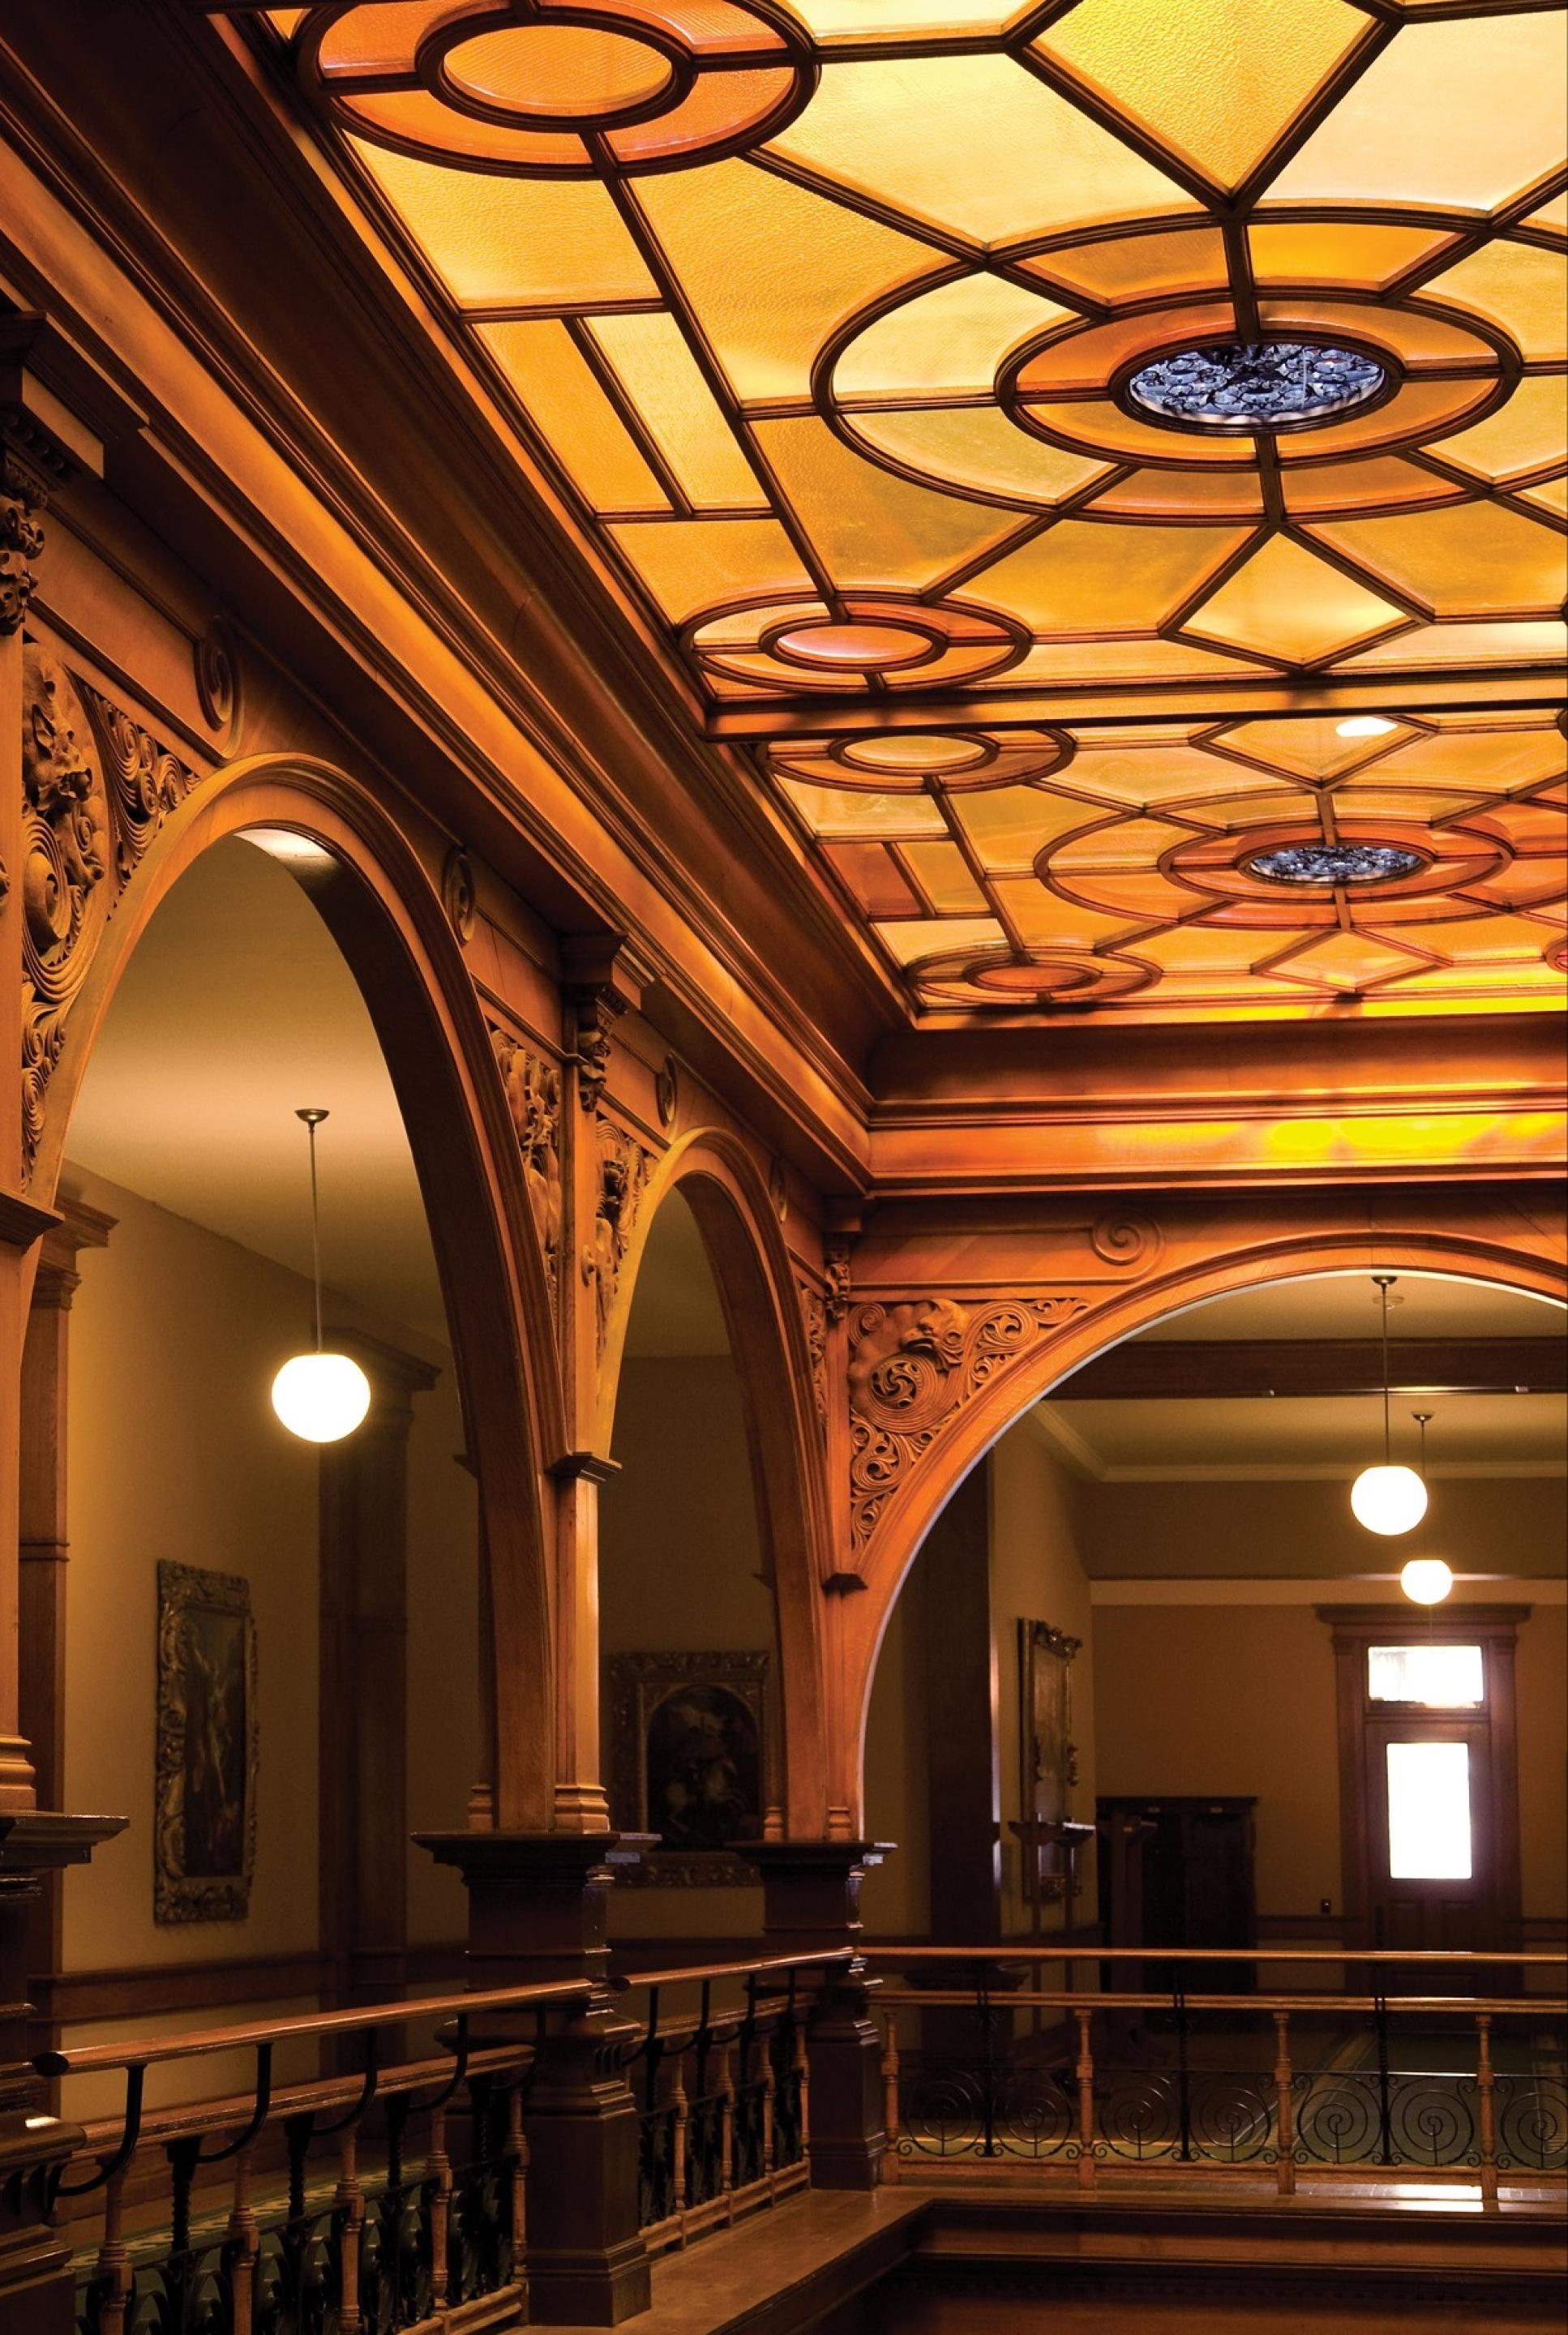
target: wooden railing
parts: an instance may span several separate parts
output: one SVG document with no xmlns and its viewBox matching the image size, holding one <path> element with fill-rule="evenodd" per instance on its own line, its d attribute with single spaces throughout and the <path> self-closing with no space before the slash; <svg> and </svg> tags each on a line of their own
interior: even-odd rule
<svg viewBox="0 0 1568 2335">
<path fill-rule="evenodd" d="M 532 2071 L 551 2024 L 606 2003 L 585 1981 L 446 1996 L 42 2054 L 37 2070 L 62 2082 L 68 2116 L 72 2082 L 117 2074 L 124 2085 L 121 2113 L 85 2126 L 85 2143 L 56 2184 L 54 2214 L 77 2237 L 79 2335 L 402 2335 L 518 2323 L 527 2308 L 528 2097 Z M 806 2024 L 818 1981 L 849 1955 L 826 1952 L 652 1972 L 621 1981 L 608 1999 L 621 2039 L 615 2057 L 634 2089 L 641 2131 L 638 2215 L 651 2251 L 665 2251 L 773 2203 L 807 2181 Z M 254 2073 L 245 2089 L 187 2104 L 148 2107 L 148 2080 L 157 2070 L 189 2083 L 203 2061 L 245 2055 Z M 385 2041 L 424 2029 L 440 2036 L 435 2054 L 382 2068 Z M 343 2066 L 282 2085 L 274 2074 L 286 2051 Z"/>
<path fill-rule="evenodd" d="M 1061 2176 L 1084 2192 L 1119 2176 L 1251 2173 L 1287 2197 L 1318 2178 L 1469 2183 L 1494 2211 L 1505 2185 L 1524 2193 L 1559 2189 L 1568 2176 L 1568 2091 L 1563 2081 L 1564 1956 L 1261 1950 L 1064 1948 L 871 1948 L 868 1962 L 902 1979 L 880 1989 L 887 2178 L 924 2178 L 957 2168 Z M 1188 1991 L 1179 1979 L 1282 1965 L 1336 1965 L 1360 1976 L 1370 1991 Z M 1157 1991 L 1103 1985 L 1124 1964 L 1172 1964 L 1176 1982 Z M 1557 1979 L 1553 1995 L 1505 1991 L 1498 1981 L 1531 1970 Z M 1384 1991 L 1379 1979 L 1418 1983 L 1430 1972 L 1430 1993 Z M 1483 1984 L 1479 1992 L 1442 1991 L 1443 1979 Z M 1070 1983 L 1051 1989 L 1037 1982 L 1054 1965 Z"/>
</svg>

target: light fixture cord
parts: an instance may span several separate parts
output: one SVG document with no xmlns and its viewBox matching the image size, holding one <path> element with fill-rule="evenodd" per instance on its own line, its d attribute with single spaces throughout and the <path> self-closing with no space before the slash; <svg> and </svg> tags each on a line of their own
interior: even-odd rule
<svg viewBox="0 0 1568 2335">
<path fill-rule="evenodd" d="M 309 1144 L 315 1304 L 315 1351 L 319 1355 L 324 1346 L 323 1314 L 316 1141 L 316 1121 L 313 1119 L 306 1121 Z"/>
<path fill-rule="evenodd" d="M 1381 1328 L 1383 1400 L 1385 1435 L 1385 1467 L 1391 1462 L 1390 1400 L 1389 1352 L 1389 1284 L 1386 1278 L 1379 1281 L 1381 1303 Z M 313 1162 L 314 1158 L 314 1133 L 313 1129 Z"/>
</svg>

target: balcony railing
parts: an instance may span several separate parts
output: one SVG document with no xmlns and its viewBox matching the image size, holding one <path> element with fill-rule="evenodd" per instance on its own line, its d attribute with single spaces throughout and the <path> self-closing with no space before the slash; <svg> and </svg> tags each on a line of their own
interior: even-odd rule
<svg viewBox="0 0 1568 2335">
<path fill-rule="evenodd" d="M 1568 2088 L 1564 2082 L 1565 1958 L 1262 1950 L 1248 1954 L 1160 1948 L 1157 1960 L 1176 1972 L 1168 1991 L 1121 1990 L 1103 1979 L 1141 1978 L 1147 1949 L 1033 1947 L 873 1949 L 866 1959 L 888 1976 L 880 1990 L 887 2178 L 918 2181 L 963 2168 L 1011 2176 L 1058 2177 L 1086 2193 L 1108 2181 L 1239 2174 L 1264 2179 L 1280 2195 L 1349 2175 L 1378 2185 L 1466 2182 L 1495 2210 L 1501 2188 L 1553 2189 L 1568 2178 Z M 1314 1977 L 1335 1964 L 1367 1991 L 1266 1991 L 1266 1977 L 1282 1963 Z M 1257 1977 L 1257 1991 L 1189 1992 L 1183 1972 L 1212 1981 L 1217 1965 Z M 1529 1972 L 1556 1982 L 1553 1995 L 1506 1991 Z M 1042 1985 L 1055 1967 L 1069 1983 Z"/>
<path fill-rule="evenodd" d="M 94 2122 L 55 2188 L 54 2214 L 76 2239 L 78 2335 L 401 2335 L 517 2323 L 527 2316 L 528 2102 L 531 2078 L 549 2026 L 605 2003 L 586 1981 L 441 1997 L 43 2054 L 38 2071 L 63 2081 L 68 2115 L 72 2082 L 116 2075 L 124 2086 L 121 2113 Z M 640 2121 L 638 2216 L 650 2252 L 663 2252 L 770 2205 L 807 2182 L 807 2021 L 818 1981 L 850 1957 L 828 1952 L 651 1972 L 628 1981 L 610 1997 L 618 2061 L 633 2088 Z M 250 2084 L 222 2098 L 150 2107 L 149 2079 L 189 2086 L 205 2061 L 239 2058 L 253 2069 Z M 383 2068 L 387 2043 L 423 2030 L 440 2049 Z M 278 2066 L 305 2055 L 323 2072 L 280 2084 Z"/>
</svg>

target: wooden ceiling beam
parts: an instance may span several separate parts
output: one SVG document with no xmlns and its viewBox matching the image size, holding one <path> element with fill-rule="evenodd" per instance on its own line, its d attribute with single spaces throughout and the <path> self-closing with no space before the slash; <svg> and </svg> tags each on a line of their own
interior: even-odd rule
<svg viewBox="0 0 1568 2335">
<path fill-rule="evenodd" d="M 1093 1361 L 1051 1394 L 1051 1402 L 1114 1399 L 1239 1399 L 1252 1397 L 1334 1397 L 1376 1395 L 1381 1389 L 1381 1348 L 1376 1337 L 1363 1340 L 1144 1341 L 1127 1343 Z M 1416 1338 L 1395 1336 L 1389 1349 L 1391 1383 L 1396 1396 L 1568 1392 L 1568 1342 L 1556 1337 Z"/>
</svg>

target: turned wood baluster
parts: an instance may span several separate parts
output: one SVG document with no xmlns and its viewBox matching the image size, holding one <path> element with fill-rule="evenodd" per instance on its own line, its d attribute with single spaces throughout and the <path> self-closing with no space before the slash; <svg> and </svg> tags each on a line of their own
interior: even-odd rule
<svg viewBox="0 0 1568 2335">
<path fill-rule="evenodd" d="M 809 2136 L 809 2067 L 804 2016 L 796 2020 L 793 2044 L 793 2069 L 798 2084 L 799 2146 L 802 2161 L 808 2157 Z"/>
<path fill-rule="evenodd" d="M 129 2164 L 111 2175 L 105 2190 L 102 2237 L 95 2265 L 100 2297 L 98 2335 L 122 2335 L 133 2284 L 128 2251 L 123 2240 L 123 2192 Z"/>
<path fill-rule="evenodd" d="M 1499 2205 L 1495 2110 L 1495 2078 L 1491 2049 L 1491 2013 L 1477 2013 L 1477 2068 L 1476 2081 L 1480 2151 L 1480 2181 L 1484 2211 L 1498 2211 Z"/>
<path fill-rule="evenodd" d="M 772 2050 L 772 2034 L 769 2030 L 760 2039 L 761 2085 L 761 2130 L 762 2141 L 761 2169 L 764 2175 L 770 2178 L 775 2169 L 775 2105 L 777 2086 Z"/>
<path fill-rule="evenodd" d="M 886 2147 L 882 2179 L 886 2185 L 895 2182 L 897 2177 L 900 2111 L 899 2099 L 900 2063 L 896 2029 L 896 2010 L 888 2007 L 884 2012 L 884 2049 L 881 2065 Z"/>
<path fill-rule="evenodd" d="M 1074 2010 L 1079 2037 L 1079 2049 L 1075 2070 L 1078 2091 L 1079 2126 L 1078 2185 L 1086 2191 L 1094 2189 L 1096 2183 L 1096 2162 L 1094 2151 L 1095 2103 L 1094 2098 L 1094 2066 L 1091 2046 L 1092 2010 L 1086 2008 Z"/>
<path fill-rule="evenodd" d="M 1273 2014 L 1276 2038 L 1276 2057 L 1273 2073 L 1276 2098 L 1276 2193 L 1282 2196 L 1293 2195 L 1296 2186 L 1292 2088 L 1292 2072 L 1289 2047 L 1289 2012 L 1278 2010 Z"/>
<path fill-rule="evenodd" d="M 231 2312 L 230 2335 L 251 2335 L 254 2320 L 256 2272 L 259 2247 L 258 2223 L 250 2200 L 251 2149 L 242 2148 L 235 2158 L 231 2210 L 227 2231 Z"/>
<path fill-rule="evenodd" d="M 728 2198 L 733 2189 L 733 2159 L 735 2109 L 735 2087 L 733 2070 L 733 2045 L 727 2040 L 717 2045 L 717 2090 L 720 2107 L 719 2158 L 719 2185 L 721 2198 Z"/>
<path fill-rule="evenodd" d="M 510 2165 L 510 2214 L 512 2238 L 511 2282 L 519 2286 L 526 2277 L 528 2146 L 524 2131 L 521 2082 L 513 2085 L 507 2094 L 507 2152 Z"/>
<path fill-rule="evenodd" d="M 690 2111 L 683 2074 L 685 2060 L 684 2049 L 676 2049 L 668 2062 L 668 2098 L 673 2111 L 669 2210 L 673 2214 L 683 2214 L 688 2204 L 689 2120 Z"/>
<path fill-rule="evenodd" d="M 363 2191 L 357 2174 L 357 2118 L 345 2125 L 339 2138 L 339 2180 L 333 2198 L 337 2228 L 339 2264 L 339 2305 L 337 2318 L 337 2335 L 357 2335 L 362 2318 L 360 2297 L 360 2252 L 364 2213 Z"/>
<path fill-rule="evenodd" d="M 448 2242 L 452 2181 L 450 2158 L 445 2145 L 446 2117 L 444 2104 L 431 2108 L 427 2165 L 431 2261 L 431 2315 L 438 2317 L 445 2305 L 449 2282 Z"/>
</svg>

